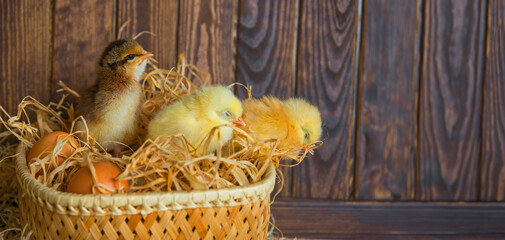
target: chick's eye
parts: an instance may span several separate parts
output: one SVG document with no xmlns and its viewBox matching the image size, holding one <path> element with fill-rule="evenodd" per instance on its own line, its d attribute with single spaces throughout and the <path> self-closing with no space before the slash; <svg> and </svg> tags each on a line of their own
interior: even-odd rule
<svg viewBox="0 0 505 240">
<path fill-rule="evenodd" d="M 308 139 L 309 138 L 309 134 L 307 133 L 305 133 L 304 136 L 305 139 Z"/>
<path fill-rule="evenodd" d="M 224 114 L 226 117 L 231 117 L 231 113 L 229 111 L 225 111 Z"/>
<path fill-rule="evenodd" d="M 126 56 L 126 59 L 131 60 L 133 60 L 136 56 L 136 54 L 130 54 Z"/>
</svg>

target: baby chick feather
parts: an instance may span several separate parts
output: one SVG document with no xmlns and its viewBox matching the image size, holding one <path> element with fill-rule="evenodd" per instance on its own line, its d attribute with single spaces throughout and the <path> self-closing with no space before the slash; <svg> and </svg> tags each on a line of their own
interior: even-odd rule
<svg viewBox="0 0 505 240">
<path fill-rule="evenodd" d="M 114 150 L 117 157 L 123 146 L 116 143 L 132 144 L 137 136 L 139 109 L 143 100 L 142 89 L 139 81 L 141 76 L 145 69 L 148 58 L 154 55 L 146 51 L 134 40 L 129 39 L 127 40 L 118 40 L 110 43 L 104 51 L 99 61 L 97 69 L 97 74 L 98 78 L 96 84 L 88 89 L 82 96 L 77 106 L 77 116 L 81 115 L 84 118 L 85 122 L 81 119 L 76 122 L 75 130 L 79 132 L 78 137 L 84 140 L 88 138 L 85 130 L 89 130 L 89 135 L 95 139 L 99 144 L 107 150 Z"/>
<path fill-rule="evenodd" d="M 261 141 L 271 139 L 279 139 L 279 147 L 302 147 L 307 144 L 312 143 L 320 139 L 321 133 L 321 118 L 319 110 L 315 106 L 300 98 L 291 98 L 283 101 L 271 96 L 267 96 L 259 99 L 248 99 L 243 101 L 244 115 L 244 121 L 247 127 L 243 128 L 257 141 Z"/>
<path fill-rule="evenodd" d="M 208 86 L 197 91 L 193 94 L 182 98 L 178 101 L 170 105 L 158 112 L 148 125 L 148 138 L 155 140 L 159 136 L 168 136 L 180 133 L 184 134 L 189 143 L 196 148 L 214 127 L 225 124 L 230 124 L 245 125 L 241 117 L 243 109 L 240 100 L 236 98 L 232 91 L 223 86 Z M 228 127 L 220 127 L 220 132 L 222 143 L 223 144 L 230 140 L 233 135 L 233 129 Z M 206 152 L 200 148 L 196 154 L 199 155 L 210 153 L 216 150 L 218 146 L 216 134 L 211 140 Z"/>
</svg>

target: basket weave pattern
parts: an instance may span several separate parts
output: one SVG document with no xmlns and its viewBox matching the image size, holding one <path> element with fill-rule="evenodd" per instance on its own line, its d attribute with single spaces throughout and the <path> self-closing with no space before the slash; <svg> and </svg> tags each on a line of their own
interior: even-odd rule
<svg viewBox="0 0 505 240">
<path fill-rule="evenodd" d="M 37 239 L 85 239 L 89 237 L 93 239 L 265 239 L 269 224 L 270 211 L 268 198 L 259 202 L 233 207 L 221 207 L 186 209 L 175 211 L 154 212 L 146 215 L 141 214 L 116 216 L 112 215 L 100 216 L 74 216 L 59 214 L 42 207 L 26 197 L 20 197 L 22 221 L 33 231 L 33 236 Z"/>
<path fill-rule="evenodd" d="M 17 170 L 17 177 L 21 187 L 19 201 L 22 224 L 28 227 L 27 231 L 33 230 L 32 236 L 36 239 L 265 239 L 268 230 L 270 214 L 270 199 L 269 194 L 272 190 L 275 182 L 275 171 L 272 167 L 262 181 L 247 186 L 213 190 L 185 192 L 115 194 L 107 195 L 102 194 L 86 195 L 63 193 L 48 188 L 38 182 L 29 174 L 26 164 L 26 147 L 22 143 L 18 149 Z"/>
</svg>

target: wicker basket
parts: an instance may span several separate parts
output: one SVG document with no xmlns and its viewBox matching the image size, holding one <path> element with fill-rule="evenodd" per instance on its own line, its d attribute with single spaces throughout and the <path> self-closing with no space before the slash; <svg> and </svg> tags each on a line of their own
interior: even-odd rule
<svg viewBox="0 0 505 240">
<path fill-rule="evenodd" d="M 26 155 L 27 147 L 21 143 L 18 148 L 17 165 L 17 177 L 20 184 L 20 195 L 19 204 L 22 224 L 27 226 L 27 231 L 33 230 L 33 236 L 37 239 L 265 239 L 268 230 L 270 214 L 270 194 L 273 189 L 275 181 L 275 168 L 270 168 L 264 179 L 257 183 L 242 187 L 234 187 L 224 189 L 186 192 L 109 194 L 82 195 L 61 192 L 50 189 L 35 180 L 29 173 L 26 164 Z"/>
</svg>

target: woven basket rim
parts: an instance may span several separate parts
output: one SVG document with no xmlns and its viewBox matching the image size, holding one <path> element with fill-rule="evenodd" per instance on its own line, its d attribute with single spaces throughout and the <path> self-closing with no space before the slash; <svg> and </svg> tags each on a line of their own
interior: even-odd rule
<svg viewBox="0 0 505 240">
<path fill-rule="evenodd" d="M 48 208 L 62 214 L 79 215 L 85 216 L 90 215 L 105 215 L 110 214 L 115 215 L 134 214 L 148 214 L 154 211 L 161 211 L 213 207 L 229 207 L 251 203 L 265 199 L 272 191 L 274 187 L 276 174 L 274 165 L 270 166 L 264 178 L 260 181 L 253 184 L 220 189 L 198 190 L 188 191 L 133 193 L 109 194 L 79 194 L 62 192 L 51 189 L 37 181 L 29 172 L 26 162 L 26 156 L 27 146 L 21 142 L 17 148 L 16 171 L 16 175 L 21 188 L 20 194 L 28 194 L 32 199 Z"/>
</svg>

